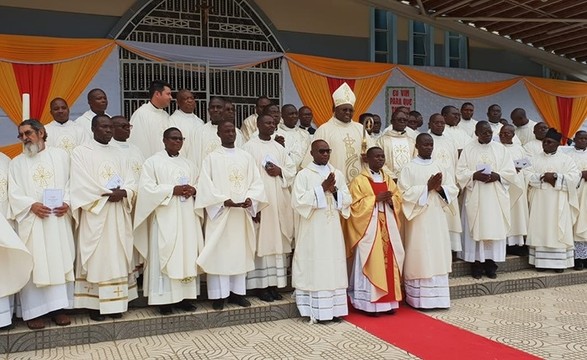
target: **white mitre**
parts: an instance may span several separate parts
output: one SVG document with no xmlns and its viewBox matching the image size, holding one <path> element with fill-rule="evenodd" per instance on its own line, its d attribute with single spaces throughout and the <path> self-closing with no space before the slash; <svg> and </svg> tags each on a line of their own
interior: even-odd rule
<svg viewBox="0 0 587 360">
<path fill-rule="evenodd" d="M 335 107 L 346 104 L 354 105 L 356 98 L 352 90 L 348 84 L 345 81 L 332 95 Z"/>
</svg>

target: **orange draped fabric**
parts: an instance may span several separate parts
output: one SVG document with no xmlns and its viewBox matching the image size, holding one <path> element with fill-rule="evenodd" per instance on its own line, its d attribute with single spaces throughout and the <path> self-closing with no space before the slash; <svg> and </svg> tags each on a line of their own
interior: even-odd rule
<svg viewBox="0 0 587 360">
<path fill-rule="evenodd" d="M 414 82 L 429 91 L 444 97 L 459 99 L 467 99 L 485 97 L 505 90 L 517 83 L 521 78 L 517 77 L 512 79 L 501 81 L 479 83 L 481 82 L 471 82 L 451 79 L 428 73 L 404 66 L 399 66 L 399 70 Z"/>
<path fill-rule="evenodd" d="M 112 39 L 74 39 L 32 36 L 14 35 L 0 35 L 0 61 L 16 63 L 32 64 L 35 63 L 41 64 L 54 63 L 68 61 L 83 57 L 108 47 L 112 47 L 115 43 Z"/>
<path fill-rule="evenodd" d="M 13 122 L 18 123 L 22 118 L 22 106 L 20 93 L 12 63 L 0 62 L 0 84 L 3 84 L 0 87 L 0 107 L 4 112 Z"/>
<path fill-rule="evenodd" d="M 283 54 L 289 64 L 294 63 L 307 70 L 325 76 L 344 79 L 351 79 L 370 78 L 377 75 L 388 74 L 397 65 L 391 64 L 377 63 L 358 61 L 353 61 L 306 55 L 290 53 Z"/>
<path fill-rule="evenodd" d="M 526 85 L 530 84 L 541 91 L 557 96 L 572 98 L 581 98 L 587 96 L 587 83 L 570 81 L 531 77 L 523 77 Z"/>
</svg>

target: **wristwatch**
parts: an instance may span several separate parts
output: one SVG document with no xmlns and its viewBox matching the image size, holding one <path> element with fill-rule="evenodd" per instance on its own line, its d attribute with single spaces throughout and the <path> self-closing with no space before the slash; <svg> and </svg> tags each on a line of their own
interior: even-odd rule
<svg viewBox="0 0 587 360">
<path fill-rule="evenodd" d="M 555 174 L 554 172 L 553 177 L 556 181 L 558 178 L 558 174 L 556 173 Z"/>
</svg>

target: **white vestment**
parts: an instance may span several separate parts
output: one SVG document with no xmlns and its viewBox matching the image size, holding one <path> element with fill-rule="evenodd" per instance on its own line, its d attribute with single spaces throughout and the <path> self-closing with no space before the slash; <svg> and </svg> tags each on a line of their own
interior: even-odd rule
<svg viewBox="0 0 587 360">
<path fill-rule="evenodd" d="M 179 109 L 176 109 L 174 113 L 169 117 L 171 124 L 171 126 L 176 127 L 181 131 L 182 135 L 185 139 L 179 156 L 186 157 L 190 160 L 195 162 L 195 159 L 188 158 L 193 154 L 192 146 L 194 148 L 198 130 L 204 125 L 204 121 L 194 114 L 192 113 L 186 113 Z"/>
<path fill-rule="evenodd" d="M 472 138 L 465 131 L 460 128 L 456 126 L 451 126 L 447 125 L 444 130 L 443 135 L 448 137 L 452 139 L 457 150 L 462 150 L 468 143 L 472 141 Z"/>
<path fill-rule="evenodd" d="M 71 193 L 72 211 L 80 210 L 80 218 L 78 222 L 78 255 L 76 263 L 76 279 L 75 306 L 97 310 L 104 314 L 125 312 L 130 301 L 138 296 L 134 276 L 129 276 L 132 270 L 133 242 L 131 211 L 136 191 L 135 177 L 129 163 L 117 146 L 93 141 L 75 148 L 72 157 L 72 167 Z M 127 196 L 118 202 L 110 202 L 105 194 L 109 194 L 114 187 L 126 190 Z"/>
<path fill-rule="evenodd" d="M 47 135 L 46 145 L 61 148 L 71 155 L 71 153 L 76 146 L 80 145 L 88 140 L 88 136 L 87 133 L 83 127 L 72 121 L 67 121 L 62 124 L 54 120 L 47 124 L 45 127 Z"/>
<path fill-rule="evenodd" d="M 406 127 L 405 130 L 406 135 L 411 138 L 415 143 L 416 138 L 420 133 L 419 131 L 411 129 L 410 127 Z M 381 136 L 378 136 L 376 140 L 380 137 Z M 382 133 L 381 135 L 383 135 Z"/>
<path fill-rule="evenodd" d="M 273 140 L 264 141 L 258 137 L 250 139 L 243 147 L 244 150 L 251 154 L 258 169 L 263 182 L 268 204 L 260 213 L 261 218 L 257 230 L 257 239 L 255 263 L 255 270 L 248 273 L 247 278 L 247 289 L 264 288 L 275 286 L 281 288 L 287 286 L 287 254 L 291 253 L 291 245 L 294 234 L 294 218 L 291 206 L 291 197 L 289 189 L 293 182 L 296 172 L 296 165 L 283 146 Z M 282 175 L 275 177 L 269 176 L 264 168 L 268 161 L 281 168 Z"/>
<path fill-rule="evenodd" d="M 470 138 L 474 138 L 475 136 L 475 129 L 477 122 L 478 121 L 472 118 L 468 120 L 462 119 L 460 120 L 456 127 L 464 131 Z"/>
<path fill-rule="evenodd" d="M 377 141 L 377 145 L 382 148 L 385 154 L 385 164 L 390 172 L 389 175 L 394 179 L 399 178 L 402 168 L 408 164 L 411 161 L 415 154 L 415 141 L 409 136 L 408 136 L 406 131 L 401 133 L 392 129 L 391 127 L 388 127 Z"/>
<path fill-rule="evenodd" d="M 553 154 L 540 153 L 532 158 L 532 165 L 527 170 L 529 189 L 528 197 L 530 213 L 527 239 L 527 243 L 531 249 L 529 263 L 539 268 L 547 268 L 562 269 L 574 266 L 573 253 L 574 238 L 573 233 L 573 225 L 578 216 L 579 206 L 577 194 L 577 187 L 579 183 L 580 173 L 573 159 L 559 151 Z M 540 177 L 547 172 L 553 172 L 557 174 L 557 180 L 554 188 L 548 183 L 541 181 Z"/>
<path fill-rule="evenodd" d="M 206 124 L 198 129 L 194 144 L 191 148 L 192 154 L 186 157 L 193 160 L 197 168 L 201 168 L 204 158 L 215 150 L 221 147 L 221 141 L 217 133 L 218 129 L 218 126 L 211 123 L 212 122 L 207 122 Z M 244 143 L 243 135 L 236 129 L 236 134 L 235 147 L 240 148 Z"/>
<path fill-rule="evenodd" d="M 508 186 L 516 186 L 515 178 L 516 172 L 513 161 L 505 148 L 502 144 L 492 141 L 487 144 L 481 144 L 476 140 L 472 140 L 463 150 L 457 164 L 457 181 L 464 193 L 463 208 L 461 212 L 463 228 L 463 251 L 458 255 L 467 262 L 479 261 L 484 262 L 487 258 L 496 261 L 505 261 L 506 239 L 510 226 L 510 195 Z M 473 179 L 473 174 L 481 168 L 500 174 L 500 181 L 486 183 Z"/>
<path fill-rule="evenodd" d="M 526 152 L 527 156 L 531 158 L 543 152 L 542 142 L 543 141 L 535 139 L 535 138 L 524 145 L 524 149 Z"/>
<path fill-rule="evenodd" d="M 579 216 L 576 221 L 574 227 L 575 254 L 575 258 L 586 259 L 587 257 L 587 220 L 586 216 Z M 574 160 L 579 172 L 587 171 L 587 150 L 580 150 L 573 147 L 564 152 Z M 585 180 L 581 178 L 578 185 L 577 191 L 579 206 L 579 213 L 585 214 L 587 211 L 587 186 Z"/>
<path fill-rule="evenodd" d="M 492 140 L 495 142 L 500 142 L 499 135 L 499 133 L 503 125 L 501 122 L 495 123 L 489 122 L 491 121 L 487 121 L 491 128 L 493 133 Z M 522 145 L 521 141 L 520 140 L 517 136 L 514 136 L 512 140 L 513 144 Z"/>
<path fill-rule="evenodd" d="M 521 143 L 522 146 L 526 145 L 531 140 L 535 139 L 535 136 L 533 132 L 534 131 L 534 127 L 537 123 L 531 120 L 528 120 L 528 123 L 524 125 L 520 126 L 516 126 L 515 130 L 515 134 Z"/>
<path fill-rule="evenodd" d="M 87 139 L 89 140 L 93 139 L 93 133 L 91 129 L 91 127 L 92 119 L 98 114 L 94 113 L 91 109 L 84 113 L 74 121 L 74 123 L 81 127 L 85 131 Z M 109 114 L 105 113 L 105 115 L 110 116 Z"/>
<path fill-rule="evenodd" d="M 528 185 L 524 176 L 525 170 L 521 170 L 515 177 L 518 184 L 517 188 L 525 189 L 524 191 L 516 193 L 516 187 L 510 187 L 511 221 L 507 237 L 507 245 L 511 246 L 516 245 L 520 246 L 524 245 L 524 238 L 527 234 L 528 228 L 528 220 L 529 216 L 527 192 Z M 515 144 L 503 144 L 514 162 L 517 160 L 522 160 L 527 156 L 522 146 Z M 519 197 L 515 195 L 519 193 Z"/>
<path fill-rule="evenodd" d="M 403 169 L 398 182 L 403 197 L 402 208 L 407 219 L 404 242 L 406 252 L 403 275 L 406 287 L 406 302 L 414 307 L 429 308 L 450 308 L 450 302 L 448 284 L 448 274 L 452 269 L 451 240 L 449 234 L 447 219 L 444 212 L 448 210 L 449 204 L 457 202 L 458 190 L 453 178 L 443 175 L 442 186 L 445 197 L 443 198 L 437 191 L 428 189 L 427 183 L 431 176 L 443 170 L 443 166 L 435 160 L 425 160 L 417 157 Z M 424 293 L 425 285 L 420 282 L 438 282 L 442 278 L 446 278 L 446 285 L 436 286 Z"/>
<path fill-rule="evenodd" d="M 456 183 L 456 167 L 458 159 L 458 151 L 452 139 L 445 135 L 438 136 L 430 132 L 430 134 L 434 141 L 434 149 L 432 155 L 432 159 L 436 161 L 442 168 L 443 177 L 447 177 L 451 183 Z M 445 213 L 447 219 L 451 242 L 451 247 L 452 251 L 462 251 L 461 237 L 462 231 L 461 216 L 459 206 L 457 201 L 451 202 L 450 206 Z"/>
<path fill-rule="evenodd" d="M 310 144 L 310 136 L 308 132 L 299 128 L 300 127 L 289 128 L 283 124 L 279 124 L 275 134 L 283 136 L 285 141 L 285 148 L 288 154 L 292 159 L 294 163 L 296 172 L 301 168 L 301 164 L 308 151 Z"/>
<path fill-rule="evenodd" d="M 189 160 L 179 157 L 170 157 L 166 151 L 160 151 L 145 161 L 139 183 L 134 222 L 135 229 L 145 221 L 150 228 L 148 243 L 144 243 L 145 238 L 135 239 L 135 245 L 144 259 L 148 259 L 146 263 L 143 289 L 150 305 L 172 304 L 187 299 L 195 299 L 199 294 L 199 280 L 196 262 L 197 257 L 203 246 L 203 238 L 200 218 L 195 210 L 193 197 L 187 198 L 173 195 L 174 186 L 188 184 L 194 187 L 197 177 L 195 168 Z"/>
<path fill-rule="evenodd" d="M 165 130 L 173 126 L 168 114 L 165 110 L 157 108 L 150 102 L 146 102 L 132 114 L 130 121 L 133 127 L 128 141 L 136 145 L 140 150 L 144 158 L 148 158 L 158 152 L 164 149 L 163 138 L 163 134 Z"/>
<path fill-rule="evenodd" d="M 205 245 L 196 263 L 208 274 L 208 282 L 211 275 L 222 278 L 213 280 L 220 284 L 226 283 L 222 279 L 226 279 L 231 276 L 239 276 L 238 280 L 228 289 L 221 289 L 215 288 L 208 283 L 208 296 L 212 299 L 225 298 L 232 289 L 245 289 L 245 279 L 243 275 L 255 268 L 256 234 L 252 218 L 268 204 L 263 183 L 253 157 L 244 150 L 237 148 L 226 148 L 221 146 L 205 157 L 201 169 L 197 188 L 196 209 L 206 209 L 205 238 Z M 229 199 L 236 203 L 241 203 L 248 199 L 252 200 L 252 206 L 247 208 L 237 207 L 225 207 L 224 202 Z"/>
<path fill-rule="evenodd" d="M 292 207 L 301 217 L 296 236 L 296 250 L 293 257 L 292 270 L 292 285 L 295 289 L 296 304 L 302 316 L 308 316 L 313 320 L 328 320 L 338 316 L 343 316 L 348 314 L 346 294 L 348 283 L 345 247 L 340 217 L 349 218 L 352 201 L 344 175 L 329 164 L 321 166 L 312 162 L 299 172 L 295 180 L 292 190 Z M 329 192 L 324 192 L 321 185 L 331 172 L 335 173 L 337 192 L 337 199 Z"/>
<path fill-rule="evenodd" d="M 258 114 L 254 113 L 249 116 L 243 120 L 241 127 L 241 131 L 244 138 L 244 141 L 248 141 L 257 130 L 257 122 Z"/>
<path fill-rule="evenodd" d="M 9 212 L 8 189 L 8 184 L 9 164 L 11 160 L 8 156 L 1 152 L 0 153 L 0 212 L 7 220 L 11 217 Z"/>
<path fill-rule="evenodd" d="M 54 189 L 62 191 L 64 203 L 70 204 L 70 178 L 69 155 L 62 149 L 47 147 L 32 158 L 22 153 L 10 162 L 9 171 L 9 199 L 12 215 L 18 224 L 18 235 L 33 257 L 34 267 L 29 282 L 20 295 L 24 320 L 29 320 L 53 311 L 71 306 L 67 290 L 74 280 L 74 268 L 75 252 L 71 212 L 61 217 L 51 215 L 43 220 L 31 211 L 31 206 L 38 202 L 43 203 L 45 190 Z"/>
<path fill-rule="evenodd" d="M 339 169 L 344 174 L 347 184 L 362 171 L 361 154 L 361 149 L 363 137 L 363 125 L 353 121 L 346 123 L 332 117 L 330 120 L 319 127 L 314 134 L 313 141 L 321 139 L 326 141 L 332 150 L 330 158 L 330 163 L 335 169 Z M 309 149 L 303 162 L 302 167 L 312 162 L 312 159 L 309 153 Z M 369 136 L 367 136 L 367 149 L 373 145 Z"/>
</svg>

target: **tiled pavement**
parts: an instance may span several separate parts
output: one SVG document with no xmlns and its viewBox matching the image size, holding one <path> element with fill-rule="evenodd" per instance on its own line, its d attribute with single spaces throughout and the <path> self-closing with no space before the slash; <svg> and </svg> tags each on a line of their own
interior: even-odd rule
<svg viewBox="0 0 587 360">
<path fill-rule="evenodd" d="M 259 359 L 407 359 L 415 357 L 378 339 L 348 323 L 321 325 L 309 325 L 305 319 L 296 318 L 276 321 L 200 330 L 93 344 L 57 348 L 4 355 L 0 355 L 0 359 L 242 359 L 248 360 Z M 454 300 L 451 309 L 430 311 L 425 314 L 491 339 L 547 359 L 585 359 L 587 352 L 587 285 L 570 286 Z"/>
</svg>

